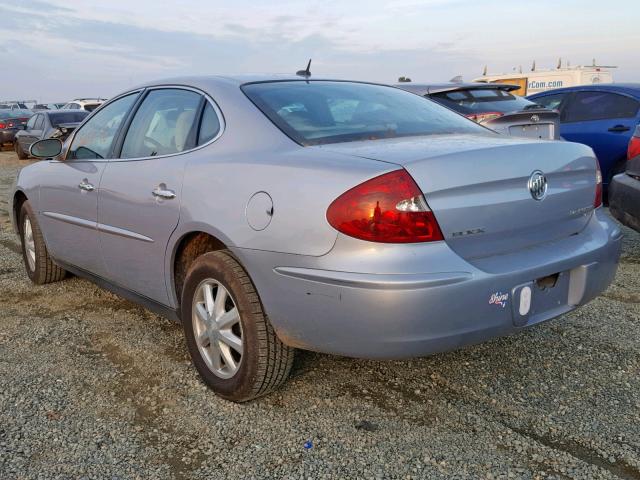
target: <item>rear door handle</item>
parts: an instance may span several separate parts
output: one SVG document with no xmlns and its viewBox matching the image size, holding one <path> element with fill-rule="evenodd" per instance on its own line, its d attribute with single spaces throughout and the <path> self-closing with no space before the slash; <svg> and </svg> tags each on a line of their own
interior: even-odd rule
<svg viewBox="0 0 640 480">
<path fill-rule="evenodd" d="M 617 125 L 608 129 L 609 132 L 622 132 L 629 131 L 630 129 L 630 127 L 622 125 Z"/>
<path fill-rule="evenodd" d="M 96 188 L 90 183 L 89 183 L 87 179 L 83 179 L 81 183 L 77 186 L 82 190 L 87 191 L 92 191 Z"/>
<path fill-rule="evenodd" d="M 152 195 L 158 198 L 167 199 L 172 199 L 176 197 L 176 193 L 173 190 L 167 189 L 165 184 L 161 182 L 161 184 L 157 186 L 155 190 L 152 191 Z"/>
</svg>

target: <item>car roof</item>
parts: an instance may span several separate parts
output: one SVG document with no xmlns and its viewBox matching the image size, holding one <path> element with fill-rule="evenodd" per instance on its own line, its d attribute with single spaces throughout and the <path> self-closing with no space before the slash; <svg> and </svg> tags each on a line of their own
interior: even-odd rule
<svg viewBox="0 0 640 480">
<path fill-rule="evenodd" d="M 396 87 L 421 95 L 432 94 L 459 90 L 478 89 L 496 89 L 510 91 L 520 88 L 518 85 L 495 83 L 478 82 L 456 83 L 449 82 L 447 83 L 437 83 L 433 84 L 408 82 L 404 83 L 395 84 Z"/>
<path fill-rule="evenodd" d="M 207 75 L 191 76 L 167 78 L 140 84 L 126 91 L 130 91 L 141 88 L 171 85 L 179 85 L 199 87 L 205 87 L 212 84 L 234 84 L 239 86 L 251 83 L 287 81 L 327 81 L 344 82 L 367 83 L 379 84 L 375 82 L 360 82 L 356 80 L 333 78 L 316 78 L 312 77 L 308 78 L 292 74 L 242 74 L 240 75 Z"/>
<path fill-rule="evenodd" d="M 537 93 L 533 94 L 527 97 L 535 97 L 545 95 L 567 92 L 580 91 L 604 91 L 625 93 L 640 97 L 640 83 L 606 83 L 582 85 L 560 88 Z"/>
</svg>

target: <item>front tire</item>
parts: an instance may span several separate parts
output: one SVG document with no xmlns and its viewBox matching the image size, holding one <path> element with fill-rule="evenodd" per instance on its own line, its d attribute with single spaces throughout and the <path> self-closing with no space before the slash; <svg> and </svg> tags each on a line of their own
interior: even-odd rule
<svg viewBox="0 0 640 480">
<path fill-rule="evenodd" d="M 294 350 L 281 342 L 263 311 L 262 306 L 254 286 L 244 270 L 227 250 L 203 254 L 195 260 L 187 274 L 182 295 L 181 314 L 187 345 L 195 366 L 205 383 L 221 397 L 237 402 L 244 402 L 266 394 L 280 385 L 287 379 L 293 362 Z"/>
<path fill-rule="evenodd" d="M 54 263 L 48 253 L 41 230 L 28 200 L 21 205 L 19 217 L 19 228 L 24 262 L 27 273 L 32 282 L 39 285 L 56 282 L 61 280 L 66 276 L 66 271 Z"/>
</svg>

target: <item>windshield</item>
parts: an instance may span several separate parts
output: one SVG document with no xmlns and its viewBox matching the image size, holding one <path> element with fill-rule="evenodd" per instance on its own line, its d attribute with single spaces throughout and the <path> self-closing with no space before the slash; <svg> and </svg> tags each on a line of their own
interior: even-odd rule
<svg viewBox="0 0 640 480">
<path fill-rule="evenodd" d="M 522 110 L 529 106 L 534 105 L 534 103 L 524 98 L 500 89 L 465 89 L 436 93 L 431 95 L 432 99 L 446 106 L 464 114 L 488 112 L 497 112 L 504 113 L 518 111 Z"/>
<path fill-rule="evenodd" d="M 90 113 L 83 111 L 69 111 L 63 112 L 50 113 L 49 116 L 52 125 L 57 127 L 59 125 L 65 123 L 74 123 L 81 122 Z"/>
<path fill-rule="evenodd" d="M 414 94 L 392 87 L 362 83 L 331 81 L 279 81 L 243 85 L 242 90 L 257 107 L 287 135 L 302 145 L 313 145 L 361 140 L 450 133 L 488 133 L 486 129 L 432 102 Z"/>
</svg>

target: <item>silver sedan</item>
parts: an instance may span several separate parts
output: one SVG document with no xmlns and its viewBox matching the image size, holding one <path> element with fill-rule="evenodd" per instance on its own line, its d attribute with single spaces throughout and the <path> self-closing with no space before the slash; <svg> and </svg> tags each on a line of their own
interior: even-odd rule
<svg viewBox="0 0 640 480">
<path fill-rule="evenodd" d="M 181 78 L 138 86 L 109 100 L 84 121 L 64 145 L 54 138 L 32 144 L 31 155 L 47 159 L 22 169 L 12 195 L 12 214 L 17 234 L 21 236 L 27 274 L 36 285 L 64 279 L 66 272 L 78 274 L 183 324 L 188 349 L 203 380 L 222 397 L 242 402 L 267 393 L 288 378 L 295 348 L 352 356 L 385 359 L 425 355 L 507 334 L 558 316 L 592 300 L 612 282 L 619 256 L 621 232 L 601 209 L 601 180 L 593 151 L 584 145 L 503 137 L 437 104 L 396 88 L 368 83 L 268 76 Z"/>
</svg>

